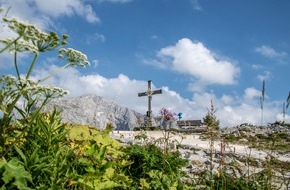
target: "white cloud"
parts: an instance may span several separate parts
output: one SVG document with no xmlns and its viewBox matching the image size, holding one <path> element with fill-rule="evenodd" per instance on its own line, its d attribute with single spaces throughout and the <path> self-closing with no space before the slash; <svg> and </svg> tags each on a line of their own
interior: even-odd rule
<svg viewBox="0 0 290 190">
<path fill-rule="evenodd" d="M 255 51 L 268 58 L 281 58 L 286 56 L 289 55 L 285 52 L 284 51 L 280 52 L 277 51 L 270 46 L 266 45 L 262 45 L 262 46 L 255 48 Z"/>
<path fill-rule="evenodd" d="M 105 42 L 106 38 L 103 34 L 101 34 L 95 33 L 96 40 L 97 39 L 101 41 L 101 42 Z"/>
<path fill-rule="evenodd" d="M 177 42 L 175 46 L 169 46 L 161 49 L 157 54 L 163 64 L 175 71 L 182 73 L 187 74 L 197 79 L 198 83 L 203 85 L 208 84 L 217 84 L 226 85 L 233 84 L 236 82 L 236 78 L 241 70 L 229 61 L 225 59 L 221 59 L 212 52 L 207 48 L 200 42 L 194 42 L 187 38 L 183 38 Z"/>
<path fill-rule="evenodd" d="M 6 51 L 5 50 L 2 54 L 1 52 L 0 61 L 0 66 L 1 70 L 3 67 L 3 70 L 7 69 L 7 70 L 11 68 L 13 65 L 14 67 L 14 61 L 13 54 Z M 21 63 L 23 64 L 24 63 L 19 61 L 19 60 L 23 60 L 28 57 L 28 55 L 24 53 L 19 53 L 17 54 L 18 58 L 17 57 L 18 61 L 18 66 L 22 66 Z M 1 46 L 0 50 L 2 48 Z M 1 34 L 0 37 L 1 39 Z"/>
<path fill-rule="evenodd" d="M 233 104 L 233 97 L 228 95 L 226 95 L 224 94 L 221 98 L 220 100 L 222 104 L 223 103 L 225 105 L 229 105 Z"/>
<path fill-rule="evenodd" d="M 271 72 L 269 71 L 264 71 L 263 74 L 258 75 L 257 78 L 260 79 L 258 80 L 262 82 L 264 80 L 268 80 L 271 76 Z"/>
<path fill-rule="evenodd" d="M 8 52 L 3 52 L 2 54 L 1 52 L 0 63 L 1 61 L 0 67 L 1 69 L 10 68 L 11 68 L 12 65 L 13 67 L 13 56 L 10 56 L 12 55 Z M 2 50 L 2 47 L 1 48 Z"/>
<path fill-rule="evenodd" d="M 4 9 L 4 13 L 1 13 L 4 15 L 8 9 L 7 16 L 19 18 L 21 21 L 28 22 L 35 25 L 40 29 L 45 30 L 49 27 L 55 25 L 51 17 L 57 18 L 61 16 L 71 16 L 75 14 L 84 18 L 91 23 L 99 22 L 100 20 L 96 15 L 91 6 L 85 4 L 80 0 L 52 0 L 48 1 L 36 0 L 14 0 L 12 1 L 0 0 L 1 7 L 5 8 Z M 13 56 L 5 52 L 4 52 L 0 58 L 1 63 L 6 63 L 0 65 L 0 67 L 6 66 L 5 67 L 9 66 L 10 67 L 13 63 Z M 14 37 L 15 33 L 8 29 L 6 25 L 1 23 L 0 34 L 0 38 Z M 18 54 L 19 56 L 18 58 L 19 60 L 23 58 L 28 55 L 22 54 Z M 105 37 L 100 35 L 101 36 L 96 36 L 101 40 L 105 40 Z"/>
<path fill-rule="evenodd" d="M 256 70 L 264 68 L 263 67 L 263 66 L 259 64 L 253 64 L 251 67 Z"/>
<path fill-rule="evenodd" d="M 95 41 L 105 42 L 106 41 L 106 37 L 102 34 L 96 33 L 93 35 L 89 35 L 87 38 L 87 44 L 90 44 L 94 42 Z"/>
<path fill-rule="evenodd" d="M 77 11 L 76 11 L 80 16 L 84 16 L 89 23 L 97 23 L 101 22 L 101 19 L 100 18 L 96 16 L 96 14 L 93 9 L 91 5 L 84 5 L 86 6 L 82 7 L 82 9 L 80 9 Z"/>
<path fill-rule="evenodd" d="M 36 6 L 40 12 L 54 17 L 56 18 L 63 15 L 72 16 L 75 12 L 75 7 L 80 5 L 80 2 L 76 0 L 64 0 L 60 1 L 56 0 L 45 1 L 39 0 L 35 0 L 34 2 Z"/>
<path fill-rule="evenodd" d="M 190 0 L 191 4 L 193 5 L 193 9 L 196 10 L 200 11 L 203 10 L 199 2 L 199 0 Z"/>
<path fill-rule="evenodd" d="M 92 59 L 93 66 L 94 68 L 98 67 L 99 64 L 99 60 L 95 59 L 93 61 Z"/>
<path fill-rule="evenodd" d="M 8 17 L 13 16 L 20 18 L 24 21 L 37 25 L 40 29 L 45 29 L 54 24 L 52 18 L 56 19 L 62 16 L 69 16 L 77 15 L 86 19 L 90 23 L 96 23 L 100 22 L 100 18 L 97 17 L 92 7 L 88 4 L 84 4 L 84 2 L 80 0 L 52 0 L 48 1 L 38 0 L 25 0 L 27 1 L 19 0 L 8 1 L 4 0 L 0 0 L 1 5 L 6 9 L 11 8 L 8 13 Z"/>
<path fill-rule="evenodd" d="M 4 11 L 8 10 L 9 6 L 10 8 L 7 15 L 9 17 L 14 17 L 18 18 L 23 21 L 28 22 L 32 24 L 37 25 L 39 28 L 44 29 L 48 27 L 46 26 L 52 25 L 52 21 L 48 18 L 48 16 L 41 13 L 42 12 L 37 12 L 34 2 L 34 0 L 26 0 L 28 1 L 18 0 L 8 1 L 4 0 L 0 0 L 1 5 L 4 9 Z"/>
<path fill-rule="evenodd" d="M 149 65 L 151 65 L 160 69 L 168 69 L 168 66 L 161 62 L 157 60 L 152 59 L 154 60 L 148 60 L 143 58 L 139 55 L 136 55 L 141 58 L 143 63 Z"/>
<path fill-rule="evenodd" d="M 284 121 L 282 120 L 286 121 L 290 121 L 290 115 L 286 115 L 285 113 L 285 117 L 284 119 L 282 112 L 281 114 L 277 114 L 276 119 L 278 121 Z"/>
<path fill-rule="evenodd" d="M 244 99 L 247 100 L 251 100 L 257 97 L 260 97 L 261 95 L 261 91 L 256 89 L 256 88 L 251 87 L 244 90 Z"/>
<path fill-rule="evenodd" d="M 40 12 L 44 13 L 47 15 L 52 16 L 56 18 L 63 15 L 70 16 L 76 14 L 80 16 L 85 18 L 89 23 L 96 23 L 100 22 L 100 20 L 96 15 L 91 6 L 92 5 L 84 4 L 83 1 L 77 0 L 61 0 L 63 1 L 55 0 L 46 1 L 40 0 L 35 0 L 36 7 L 38 8 Z"/>
<path fill-rule="evenodd" d="M 153 96 L 152 105 L 153 114 L 158 116 L 160 108 L 165 107 L 176 113 L 183 112 L 183 119 L 202 119 L 206 114 L 212 100 L 214 105 L 217 109 L 216 116 L 220 121 L 222 127 L 233 126 L 246 122 L 259 125 L 261 118 L 261 112 L 258 97 L 260 95 L 260 91 L 254 88 L 247 88 L 243 96 L 239 97 L 234 97 L 225 94 L 220 98 L 216 97 L 213 93 L 204 92 L 200 93 L 197 92 L 193 94 L 192 100 L 186 99 L 184 98 L 178 93 L 169 89 L 169 87 L 157 87 L 152 83 L 152 89 L 162 89 L 163 93 Z M 138 97 L 137 93 L 146 91 L 147 87 L 147 81 L 142 81 L 131 79 L 128 76 L 121 74 L 114 78 L 107 78 L 97 74 L 95 75 L 82 75 L 76 68 L 69 68 L 46 82 L 53 83 L 58 86 L 70 91 L 69 96 L 77 96 L 85 94 L 94 94 L 112 99 L 118 104 L 135 110 L 145 114 L 147 110 L 147 97 Z M 280 118 L 280 104 L 269 102 L 265 102 L 264 117 L 264 124 L 267 122 L 273 122 Z M 46 68 L 38 69 L 34 78 L 39 79 L 47 75 L 47 73 L 59 68 L 53 65 Z M 286 114 L 286 121 L 290 122 L 290 117 Z"/>
</svg>

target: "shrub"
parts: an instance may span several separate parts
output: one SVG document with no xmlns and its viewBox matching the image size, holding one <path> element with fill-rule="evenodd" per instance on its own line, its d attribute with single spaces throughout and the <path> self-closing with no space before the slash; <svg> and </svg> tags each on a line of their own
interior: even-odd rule
<svg viewBox="0 0 290 190">
<path fill-rule="evenodd" d="M 162 150 L 153 144 L 149 144 L 141 146 L 135 144 L 124 148 L 124 150 L 126 157 L 131 163 L 131 164 L 124 168 L 126 174 L 132 177 L 133 181 L 133 186 L 137 188 L 141 184 L 150 187 L 154 189 L 168 189 L 171 187 L 176 187 L 181 186 L 181 178 L 185 176 L 185 173 L 181 172 L 181 168 L 187 165 L 187 161 L 181 158 L 178 153 L 164 154 Z"/>
</svg>

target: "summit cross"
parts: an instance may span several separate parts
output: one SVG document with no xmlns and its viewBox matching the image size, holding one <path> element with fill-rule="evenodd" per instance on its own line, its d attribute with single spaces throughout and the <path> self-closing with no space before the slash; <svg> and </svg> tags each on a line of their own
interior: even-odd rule
<svg viewBox="0 0 290 190">
<path fill-rule="evenodd" d="M 148 96 L 148 107 L 147 116 L 151 122 L 151 114 L 152 112 L 151 107 L 152 95 L 158 94 L 162 94 L 162 90 L 160 89 L 161 90 L 156 90 L 152 91 L 151 86 L 151 80 L 149 80 L 148 83 L 148 88 L 147 92 L 138 93 L 138 97 L 147 96 Z"/>
</svg>

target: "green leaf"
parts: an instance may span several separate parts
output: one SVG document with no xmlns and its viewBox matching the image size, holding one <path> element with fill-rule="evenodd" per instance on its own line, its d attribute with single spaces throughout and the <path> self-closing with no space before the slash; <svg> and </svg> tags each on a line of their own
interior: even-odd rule
<svg viewBox="0 0 290 190">
<path fill-rule="evenodd" d="M 152 170 L 148 172 L 149 177 L 155 179 L 153 178 L 157 178 L 159 173 L 160 172 L 156 170 Z"/>
<path fill-rule="evenodd" d="M 21 149 L 20 149 L 16 146 L 14 146 L 15 149 L 19 155 L 20 155 L 26 165 L 27 161 L 26 156 L 24 154 Z"/>
<path fill-rule="evenodd" d="M 99 162 L 102 162 L 104 160 L 107 148 L 107 146 L 102 146 L 100 149 L 100 151 L 98 155 L 97 156 L 98 161 L 99 159 Z"/>
<path fill-rule="evenodd" d="M 2 180 L 3 180 L 5 184 L 7 184 L 11 182 L 13 182 L 12 184 L 16 186 L 19 189 L 24 190 L 29 189 L 31 189 L 27 187 L 27 182 L 32 182 L 32 178 L 29 172 L 26 171 L 21 162 L 17 158 L 13 158 L 8 162 L 7 163 L 5 159 L 4 161 L 4 165 L 1 166 L 4 167 L 5 172 L 3 174 Z"/>
<path fill-rule="evenodd" d="M 140 185 L 141 187 L 139 188 L 144 189 L 150 189 L 150 185 L 151 184 L 147 183 L 146 179 L 142 178 L 140 180 Z"/>
<path fill-rule="evenodd" d="M 96 171 L 94 167 L 92 166 L 90 166 L 86 168 L 86 171 L 89 173 L 95 173 Z"/>
<path fill-rule="evenodd" d="M 115 170 L 111 167 L 109 168 L 107 168 L 105 172 L 105 176 L 109 179 L 112 179 L 114 176 Z"/>
<path fill-rule="evenodd" d="M 111 181 L 99 182 L 97 179 L 96 181 L 95 179 L 94 184 L 96 188 L 101 190 L 104 189 L 112 189 L 118 187 L 119 187 L 121 186 L 117 183 L 113 181 Z"/>
</svg>

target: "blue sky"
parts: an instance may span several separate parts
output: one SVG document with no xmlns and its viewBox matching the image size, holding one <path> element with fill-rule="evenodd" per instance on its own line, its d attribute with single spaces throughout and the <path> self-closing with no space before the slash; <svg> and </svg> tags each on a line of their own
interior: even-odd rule
<svg viewBox="0 0 290 190">
<path fill-rule="evenodd" d="M 261 118 L 260 101 L 262 80 L 266 80 L 266 92 L 264 116 L 265 123 L 283 119 L 282 114 L 282 106 L 288 95 L 290 88 L 290 26 L 289 22 L 290 14 L 290 1 L 286 0 L 277 1 L 273 0 L 240 0 L 236 1 L 222 0 L 213 1 L 205 0 L 67 0 L 60 1 L 24 0 L 5 1 L 0 0 L 2 7 L 6 8 L 11 7 L 8 16 L 13 16 L 34 24 L 46 31 L 54 30 L 61 34 L 65 33 L 70 36 L 69 46 L 79 50 L 86 54 L 91 62 L 91 66 L 84 69 L 71 68 L 61 73 L 48 82 L 70 90 L 70 96 L 76 96 L 84 94 L 95 94 L 112 99 L 121 105 L 145 114 L 147 107 L 147 99 L 137 97 L 137 93 L 147 90 L 147 80 L 152 80 L 154 89 L 163 89 L 163 94 L 153 96 L 153 114 L 158 115 L 158 111 L 163 107 L 169 108 L 176 113 L 182 112 L 185 119 L 201 119 L 207 112 L 211 99 L 217 108 L 217 115 L 221 122 L 222 126 L 231 126 L 246 122 L 260 125 Z M 61 66 L 57 59 L 53 58 L 53 54 L 41 56 L 34 75 L 35 79 L 45 76 L 49 72 Z M 11 73 L 13 68 L 11 55 L 2 54 L 0 60 L 11 62 L 11 64 L 0 64 L 1 73 Z M 29 60 L 29 55 L 22 55 L 24 73 L 25 62 Z M 3 29 L 0 34 L 1 38 L 12 34 Z M 284 119 L 290 123 L 289 110 Z"/>
</svg>

